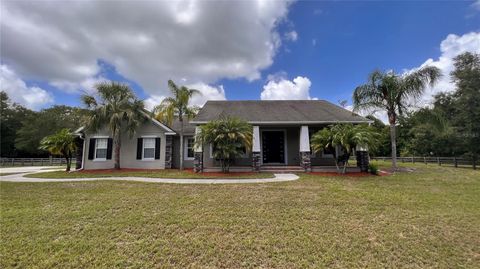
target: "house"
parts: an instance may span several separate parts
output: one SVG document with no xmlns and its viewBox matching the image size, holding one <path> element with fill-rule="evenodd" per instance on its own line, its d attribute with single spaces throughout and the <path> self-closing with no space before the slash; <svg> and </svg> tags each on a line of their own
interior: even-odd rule
<svg viewBox="0 0 480 269">
<path fill-rule="evenodd" d="M 204 145 L 200 147 L 195 147 L 194 134 L 199 131 L 199 126 L 224 116 L 238 117 L 247 121 L 253 126 L 253 138 L 252 149 L 245 149 L 245 154 L 234 160 L 231 171 L 288 170 L 319 170 L 332 168 L 335 164 L 332 155 L 334 149 L 339 154 L 340 148 L 326 150 L 320 153 L 311 153 L 310 144 L 311 135 L 330 124 L 341 123 L 370 123 L 371 121 L 343 108 L 323 100 L 289 100 L 287 101 L 208 101 L 200 110 L 198 114 L 192 121 L 184 123 L 184 146 L 183 151 L 184 167 L 193 168 L 198 171 L 215 171 L 219 169 L 220 163 L 212 157 L 212 145 Z M 121 163 L 122 168 L 162 169 L 169 168 L 178 168 L 180 161 L 180 147 L 179 138 L 180 122 L 175 122 L 171 127 L 150 118 L 141 125 L 133 138 L 129 138 L 127 134 L 122 134 Z M 82 148 L 79 152 L 77 167 L 85 169 L 106 169 L 113 168 L 112 140 L 107 130 L 100 131 L 94 134 L 87 133 L 83 130 L 79 130 L 83 139 Z"/>
</svg>

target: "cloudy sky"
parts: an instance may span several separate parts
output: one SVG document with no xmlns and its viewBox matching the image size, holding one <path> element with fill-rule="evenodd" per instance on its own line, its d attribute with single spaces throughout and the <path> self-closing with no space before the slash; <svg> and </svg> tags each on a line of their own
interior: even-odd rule
<svg viewBox="0 0 480 269">
<path fill-rule="evenodd" d="M 0 8 L 0 59 L 1 63 L 0 86 L 15 101 L 33 109 L 39 109 L 56 104 L 79 105 L 80 94 L 94 92 L 93 86 L 100 81 L 113 80 L 127 82 L 149 106 L 157 105 L 168 93 L 167 80 L 172 79 L 178 83 L 199 89 L 203 94 L 192 101 L 201 106 L 207 99 L 325 99 L 335 103 L 345 99 L 350 103 L 353 89 L 366 80 L 368 73 L 375 69 L 390 70 L 401 72 L 429 64 L 441 68 L 446 75 L 435 89 L 429 89 L 423 99 L 426 104 L 435 92 L 453 90 L 448 74 L 452 69 L 452 57 L 467 50 L 480 53 L 480 1 L 372 2 L 311 1 L 307 2 L 257 1 L 59 1 L 2 1 Z"/>
</svg>

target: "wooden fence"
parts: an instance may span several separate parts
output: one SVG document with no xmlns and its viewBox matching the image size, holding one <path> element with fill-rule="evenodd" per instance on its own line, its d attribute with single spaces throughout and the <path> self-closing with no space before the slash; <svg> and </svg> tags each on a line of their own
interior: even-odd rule
<svg viewBox="0 0 480 269">
<path fill-rule="evenodd" d="M 63 158 L 52 158 L 54 157 L 46 158 L 9 158 L 4 157 L 0 158 L 0 166 L 2 167 L 23 166 L 52 166 L 65 165 L 67 161 Z M 72 164 L 75 165 L 75 158 L 72 159 Z"/>
<path fill-rule="evenodd" d="M 476 161 L 472 159 L 453 157 L 397 157 L 397 163 L 424 163 L 425 165 L 430 164 L 436 164 L 440 166 L 445 165 L 443 166 L 448 166 L 468 168 L 472 168 L 475 170 L 479 160 Z M 391 161 L 392 157 L 371 157 L 371 160 L 384 161 Z"/>
</svg>

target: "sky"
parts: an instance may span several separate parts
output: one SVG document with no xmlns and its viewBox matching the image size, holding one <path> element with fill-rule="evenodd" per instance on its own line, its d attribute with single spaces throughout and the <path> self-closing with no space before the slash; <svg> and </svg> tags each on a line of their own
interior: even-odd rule
<svg viewBox="0 0 480 269">
<path fill-rule="evenodd" d="M 337 104 L 345 99 L 351 108 L 351 95 L 356 86 L 366 82 L 369 73 L 376 69 L 401 73 L 428 65 L 438 66 L 445 75 L 435 87 L 427 89 L 420 103 L 427 106 L 435 93 L 455 90 L 448 74 L 453 70 L 453 57 L 465 51 L 480 53 L 480 1 L 265 1 L 24 1 L 0 1 L 0 88 L 7 92 L 13 101 L 37 110 L 59 104 L 79 106 L 81 94 L 95 94 L 94 84 L 105 81 L 119 81 L 128 83 L 149 108 L 159 104 L 164 97 L 169 95 L 167 80 L 173 79 L 177 84 L 200 90 L 202 94 L 191 101 L 193 105 L 203 105 L 206 100 L 255 100 L 324 99 Z"/>
</svg>

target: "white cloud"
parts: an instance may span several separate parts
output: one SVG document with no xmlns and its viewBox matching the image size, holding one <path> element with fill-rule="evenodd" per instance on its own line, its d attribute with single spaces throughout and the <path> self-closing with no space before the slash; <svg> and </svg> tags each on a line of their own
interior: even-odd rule
<svg viewBox="0 0 480 269">
<path fill-rule="evenodd" d="M 207 84 L 201 83 L 196 83 L 194 84 L 186 85 L 186 87 L 200 91 L 200 95 L 194 95 L 190 101 L 190 105 L 200 106 L 200 107 L 204 105 L 206 101 L 211 100 L 226 100 L 225 91 L 222 85 L 216 86 L 212 86 Z M 152 95 L 144 101 L 145 105 L 148 110 L 153 110 L 153 108 L 161 103 L 165 96 Z"/>
<path fill-rule="evenodd" d="M 469 51 L 469 52 L 480 53 L 480 32 L 472 32 L 460 36 L 453 34 L 448 35 L 440 44 L 440 48 L 441 54 L 439 58 L 435 60 L 430 58 L 423 63 L 420 67 L 429 66 L 434 66 L 439 68 L 442 72 L 443 76 L 435 86 L 427 89 L 421 101 L 421 105 L 426 105 L 433 100 L 433 95 L 434 95 L 440 92 L 449 92 L 454 90 L 455 86 L 451 79 L 450 74 L 454 69 L 454 63 L 453 58 L 462 53 Z"/>
<path fill-rule="evenodd" d="M 153 111 L 154 108 L 160 104 L 165 97 L 166 96 L 159 96 L 153 95 L 148 98 L 144 100 L 145 108 L 150 111 Z"/>
<path fill-rule="evenodd" d="M 192 84 L 187 86 L 188 88 L 195 89 L 199 90 L 201 94 L 199 95 L 195 95 L 192 97 L 191 104 L 193 105 L 200 106 L 200 107 L 204 105 L 207 100 L 226 100 L 225 91 L 223 87 L 223 85 L 216 86 L 212 86 L 202 83 L 195 83 L 197 84 Z"/>
<path fill-rule="evenodd" d="M 292 31 L 285 33 L 285 39 L 291 41 L 296 41 L 298 39 L 298 35 L 296 31 Z"/>
<path fill-rule="evenodd" d="M 473 9 L 474 7 L 475 9 L 480 11 L 480 0 L 478 0 L 476 1 L 472 4 Z"/>
<path fill-rule="evenodd" d="M 263 88 L 261 95 L 261 100 L 296 100 L 311 99 L 309 90 L 310 92 L 311 81 L 306 77 L 297 76 L 293 81 L 283 78 L 278 78 L 270 80 L 268 82 Z"/>
<path fill-rule="evenodd" d="M 81 84 L 98 76 L 100 69 L 98 63 L 99 59 L 112 64 L 121 75 L 140 84 L 151 95 L 160 96 L 168 94 L 165 86 L 168 78 L 178 82 L 185 78 L 184 85 L 201 82 L 210 84 L 224 78 L 245 78 L 252 81 L 261 77 L 260 71 L 271 65 L 281 42 L 277 26 L 287 18 L 289 1 L 190 1 L 81 1 L 2 1 L 0 7 L 2 11 L 0 44 L 2 48 L 2 61 L 7 63 L 24 79 L 34 79 L 47 81 L 68 91 L 76 90 Z"/>
<path fill-rule="evenodd" d="M 80 82 L 60 81 L 54 81 L 50 82 L 50 84 L 56 87 L 64 90 L 68 92 L 76 92 L 80 91 L 85 93 L 88 94 L 92 94 L 96 92 L 95 85 L 99 83 L 106 82 L 110 81 L 109 80 L 101 76 L 97 77 L 89 77 Z"/>
<path fill-rule="evenodd" d="M 312 39 L 312 45 L 315 46 L 316 46 L 317 42 L 317 40 L 316 39 Z"/>
<path fill-rule="evenodd" d="M 38 87 L 31 87 L 27 86 L 25 82 L 19 78 L 15 72 L 6 65 L 0 65 L 0 86 L 1 90 L 6 92 L 11 100 L 15 102 L 23 105 L 31 109 L 38 109 L 44 106 L 53 102 L 53 98 L 51 94 L 45 90 Z"/>
</svg>

